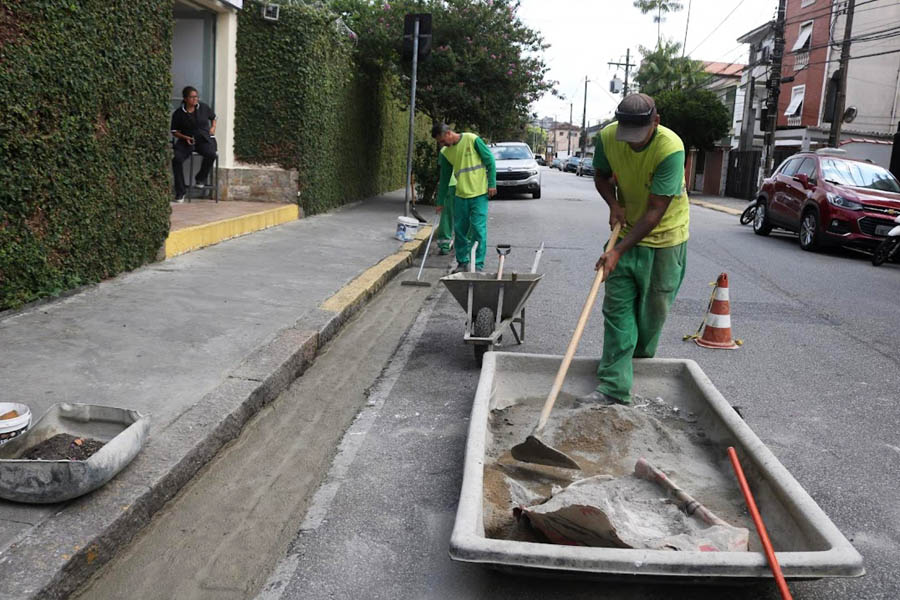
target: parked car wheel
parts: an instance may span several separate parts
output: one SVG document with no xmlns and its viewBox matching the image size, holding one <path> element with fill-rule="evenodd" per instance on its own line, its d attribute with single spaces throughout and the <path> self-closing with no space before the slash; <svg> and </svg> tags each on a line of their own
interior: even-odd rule
<svg viewBox="0 0 900 600">
<path fill-rule="evenodd" d="M 757 204 L 756 214 L 753 223 L 753 230 L 757 235 L 766 236 L 770 234 L 772 229 L 772 225 L 768 217 L 766 200 L 760 199 Z"/>
<path fill-rule="evenodd" d="M 799 241 L 802 249 L 808 251 L 815 251 L 819 249 L 821 245 L 820 240 L 820 236 L 818 230 L 819 223 L 817 214 L 814 210 L 810 209 L 804 213 L 801 223 L 799 235 Z"/>
<path fill-rule="evenodd" d="M 533 200 L 534 199 L 540 199 L 541 197 L 541 191 L 539 188 L 537 191 L 532 193 Z"/>
</svg>

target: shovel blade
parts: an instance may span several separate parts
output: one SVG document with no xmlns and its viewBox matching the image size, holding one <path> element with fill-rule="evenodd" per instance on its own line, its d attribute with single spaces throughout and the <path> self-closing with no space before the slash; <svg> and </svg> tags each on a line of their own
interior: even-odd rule
<svg viewBox="0 0 900 600">
<path fill-rule="evenodd" d="M 534 435 L 529 435 L 524 442 L 515 446 L 511 449 L 511 453 L 514 458 L 519 461 L 563 468 L 576 469 L 580 469 L 579 464 L 566 454 L 544 443 Z"/>
</svg>

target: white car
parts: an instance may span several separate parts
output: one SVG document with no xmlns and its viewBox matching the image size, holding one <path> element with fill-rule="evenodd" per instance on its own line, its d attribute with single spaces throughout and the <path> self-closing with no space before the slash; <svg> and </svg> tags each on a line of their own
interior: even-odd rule
<svg viewBox="0 0 900 600">
<path fill-rule="evenodd" d="M 529 146 L 521 142 L 501 142 L 492 144 L 490 148 L 495 158 L 496 163 L 497 183 L 498 191 L 506 191 L 518 193 L 531 193 L 534 199 L 539 199 L 541 195 L 541 170 Z"/>
</svg>

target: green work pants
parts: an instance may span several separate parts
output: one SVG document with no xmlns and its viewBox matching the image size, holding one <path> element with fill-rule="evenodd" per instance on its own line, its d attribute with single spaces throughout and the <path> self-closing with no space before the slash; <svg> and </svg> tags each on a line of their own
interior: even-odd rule
<svg viewBox="0 0 900 600">
<path fill-rule="evenodd" d="M 683 280 L 686 268 L 686 242 L 673 247 L 659 248 L 635 246 L 622 255 L 615 270 L 606 281 L 603 310 L 605 320 L 603 354 L 597 371 L 598 391 L 626 404 L 630 403 L 630 395 L 633 379 L 633 358 L 652 358 L 655 354 L 666 317 Z"/>
<path fill-rule="evenodd" d="M 488 196 L 487 194 L 471 198 L 454 197 L 454 217 L 455 249 L 457 262 L 461 264 L 469 263 L 472 243 L 478 241 L 478 246 L 476 252 L 476 268 L 483 268 L 486 254 L 487 234 Z"/>
<path fill-rule="evenodd" d="M 454 213 L 453 206 L 455 202 L 455 185 L 448 188 L 448 197 L 449 199 L 442 209 L 439 224 L 437 231 L 437 242 L 440 249 L 449 250 L 450 242 L 454 236 L 454 222 L 453 217 Z"/>
</svg>

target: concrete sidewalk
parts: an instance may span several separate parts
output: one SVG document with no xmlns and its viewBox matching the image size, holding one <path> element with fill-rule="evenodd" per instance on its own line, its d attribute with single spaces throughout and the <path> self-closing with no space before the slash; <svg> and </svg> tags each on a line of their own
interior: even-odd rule
<svg viewBox="0 0 900 600">
<path fill-rule="evenodd" d="M 239 435 L 243 423 L 305 370 L 321 347 L 387 280 L 410 264 L 428 232 L 420 230 L 417 241 L 404 244 L 392 238 L 397 216 L 403 212 L 403 193 L 391 193 L 321 216 L 298 220 L 139 269 L 66 298 L 0 317 L 0 346 L 3 350 L 0 378 L 4 383 L 4 400 L 29 404 L 36 421 L 55 402 L 78 402 L 125 407 L 151 416 L 150 439 L 136 459 L 110 483 L 90 494 L 64 504 L 44 506 L 0 502 L 0 598 L 62 598 L 72 591 L 129 540 L 225 443 Z"/>
<path fill-rule="evenodd" d="M 689 198 L 691 203 L 706 208 L 733 215 L 740 216 L 744 209 L 749 205 L 750 201 L 726 196 L 715 196 L 689 192 Z"/>
</svg>

